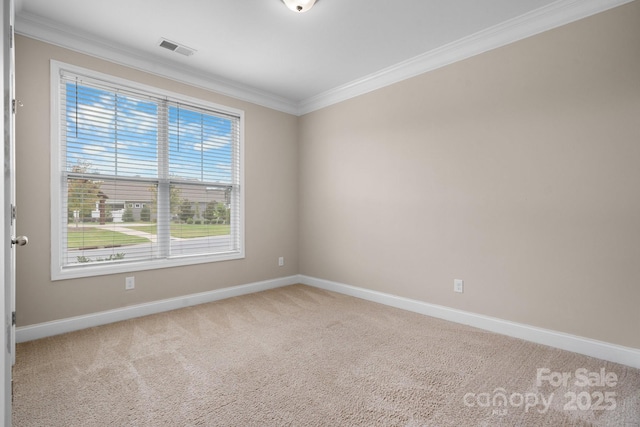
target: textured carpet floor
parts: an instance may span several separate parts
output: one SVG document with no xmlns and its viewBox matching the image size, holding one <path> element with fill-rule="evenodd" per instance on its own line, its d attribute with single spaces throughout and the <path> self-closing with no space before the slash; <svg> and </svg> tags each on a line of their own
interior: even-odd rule
<svg viewBox="0 0 640 427">
<path fill-rule="evenodd" d="M 305 286 L 296 285 L 19 344 L 14 372 L 14 426 L 340 426 L 562 426 L 640 426 L 640 370 L 543 346 Z M 595 381 L 604 369 L 609 384 L 582 384 L 585 377 Z M 571 375 L 565 384 L 554 382 L 564 373 Z"/>
</svg>

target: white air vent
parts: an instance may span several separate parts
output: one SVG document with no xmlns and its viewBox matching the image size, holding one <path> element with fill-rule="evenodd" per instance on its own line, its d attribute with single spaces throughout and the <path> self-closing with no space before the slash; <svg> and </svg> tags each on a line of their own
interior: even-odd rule
<svg viewBox="0 0 640 427">
<path fill-rule="evenodd" d="M 163 38 L 159 41 L 158 45 L 161 47 L 186 56 L 190 56 L 197 52 L 193 49 L 175 42 Z"/>
</svg>

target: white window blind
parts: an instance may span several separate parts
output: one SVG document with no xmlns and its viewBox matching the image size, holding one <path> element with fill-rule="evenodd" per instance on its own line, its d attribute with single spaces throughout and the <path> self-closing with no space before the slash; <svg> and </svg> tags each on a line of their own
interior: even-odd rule
<svg viewBox="0 0 640 427">
<path fill-rule="evenodd" d="M 243 256 L 241 177 L 242 112 L 185 99 L 128 82 L 68 69 L 61 65 L 51 68 L 57 81 L 56 154 L 56 172 L 59 183 L 54 189 L 57 210 L 52 221 L 53 262 L 51 271 L 54 278 L 74 277 L 237 258 Z"/>
</svg>

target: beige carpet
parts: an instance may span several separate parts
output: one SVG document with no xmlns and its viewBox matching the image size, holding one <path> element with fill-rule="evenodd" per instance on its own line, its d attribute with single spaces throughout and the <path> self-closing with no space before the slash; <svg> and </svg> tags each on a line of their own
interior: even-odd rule
<svg viewBox="0 0 640 427">
<path fill-rule="evenodd" d="M 317 289 L 297 285 L 25 343 L 18 345 L 13 414 L 14 426 L 402 426 L 629 426 L 640 425 L 640 370 L 522 341 Z M 603 368 L 609 385 L 582 385 L 582 376 L 599 376 Z M 564 373 L 572 375 L 565 385 L 552 382 Z M 537 384 L 538 368 L 544 378 Z"/>
</svg>

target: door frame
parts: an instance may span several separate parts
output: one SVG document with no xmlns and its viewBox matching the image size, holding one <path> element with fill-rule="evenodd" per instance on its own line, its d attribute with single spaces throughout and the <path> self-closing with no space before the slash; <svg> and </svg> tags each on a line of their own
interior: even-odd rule
<svg viewBox="0 0 640 427">
<path fill-rule="evenodd" d="M 4 207 L 0 213 L 0 220 L 3 224 L 1 236 L 3 243 L 0 247 L 0 256 L 2 260 L 3 292 L 0 292 L 0 319 L 4 319 L 0 342 L 1 347 L 0 356 L 0 362 L 2 366 L 0 377 L 0 394 L 1 398 L 0 411 L 0 420 L 4 421 L 4 426 L 11 426 L 11 411 L 12 393 L 11 378 L 14 350 L 14 324 L 13 320 L 14 304 L 14 267 L 14 253 L 15 249 L 12 244 L 13 223 L 12 218 L 14 192 L 12 154 L 13 122 L 13 94 L 11 78 L 13 33 L 13 0 L 2 0 L 2 6 L 0 10 L 0 25 L 2 44 L 2 53 L 0 57 L 0 63 L 2 67 L 2 79 L 0 79 L 0 90 L 3 95 L 0 100 L 0 106 L 3 112 L 3 119 L 0 123 L 0 133 L 4 136 L 0 159 L 4 165 L 3 183 L 0 187 L 0 197 L 3 201 Z"/>
</svg>

